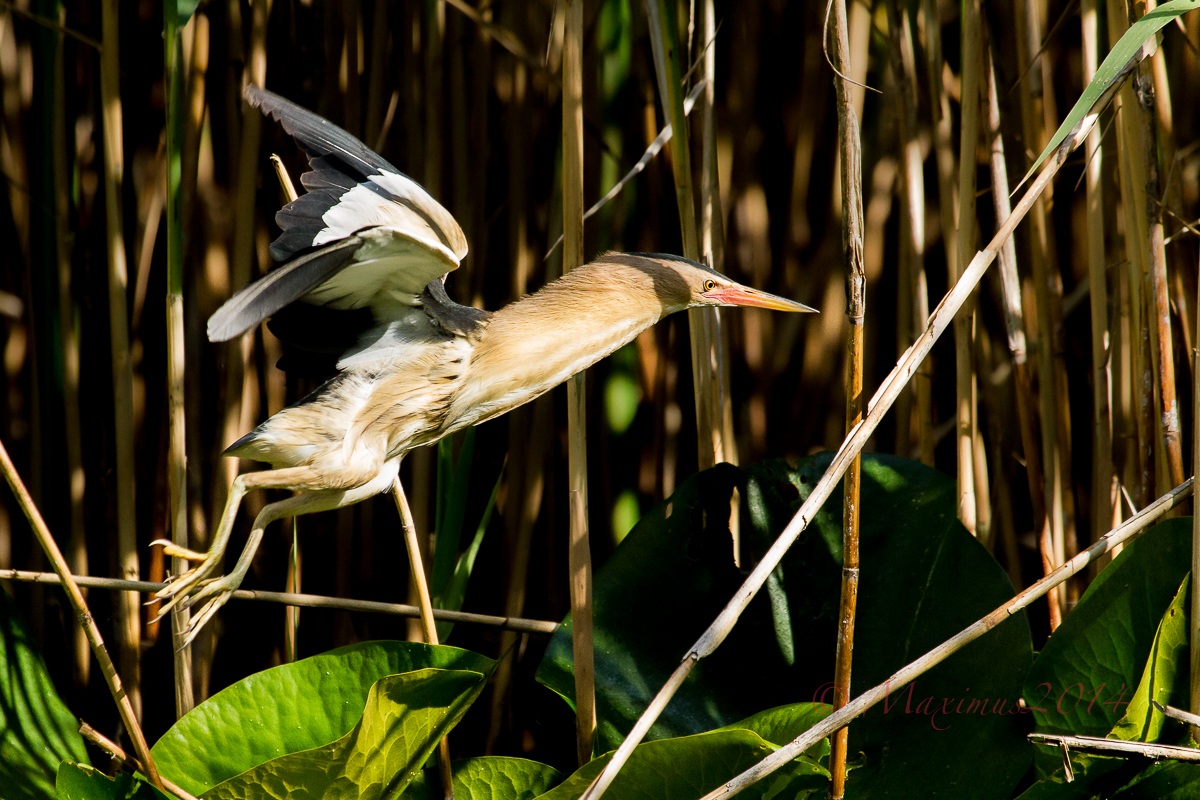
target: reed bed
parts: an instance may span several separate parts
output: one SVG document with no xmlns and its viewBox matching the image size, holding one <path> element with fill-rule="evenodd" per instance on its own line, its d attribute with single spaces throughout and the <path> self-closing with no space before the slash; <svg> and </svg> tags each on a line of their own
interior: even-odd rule
<svg viewBox="0 0 1200 800">
<path fill-rule="evenodd" d="M 74 573 L 156 581 L 172 570 L 148 542 L 173 537 L 204 546 L 238 464 L 219 455 L 226 445 L 315 384 L 275 368 L 280 346 L 265 330 L 224 345 L 207 343 L 203 323 L 229 294 L 272 266 L 267 252 L 281 195 L 269 154 L 300 175 L 300 153 L 240 100 L 245 82 L 260 83 L 337 122 L 422 183 L 460 220 L 473 249 L 447 287 L 456 300 L 495 309 L 605 249 L 672 252 L 708 260 L 733 278 L 821 309 L 815 319 L 747 311 L 673 317 L 593 369 L 573 390 L 589 411 L 569 434 L 565 388 L 476 431 L 462 516 L 473 527 L 500 486 L 465 596 L 466 612 L 559 620 L 571 610 L 569 521 L 585 514 L 592 558 L 601 566 L 634 520 L 701 467 L 837 449 L 847 430 L 847 374 L 868 398 L 922 330 L 933 307 L 1010 212 L 1010 196 L 1118 36 L 1146 10 L 1119 2 L 852 4 L 847 10 L 845 71 L 849 97 L 837 97 L 822 13 L 805 3 L 441 2 L 211 0 L 195 8 L 147 3 L 60 4 L 0 1 L 0 337 L 0 437 Z M 1200 261 L 1200 117 L 1191 88 L 1200 84 L 1200 20 L 1194 12 L 1162 30 L 1160 47 L 1137 71 L 1010 240 L 947 339 L 938 343 L 866 447 L 921 460 L 958 479 L 961 518 L 1007 569 L 1018 591 L 1034 585 L 1188 476 L 1195 462 L 1197 266 Z M 397 618 L 312 607 L 289 623 L 282 605 L 231 603 L 182 660 L 135 594 L 91 590 L 87 601 L 150 740 L 191 704 L 258 668 L 367 638 L 421 636 Z M 410 597 L 407 558 L 395 511 L 387 498 L 296 521 L 304 591 L 397 603 Z M 567 764 L 578 751 L 553 732 L 564 712 L 533 683 L 542 641 L 525 633 L 458 623 L 449 643 L 505 658 L 491 687 L 490 713 L 455 730 L 455 751 L 526 753 Z M 115 732 L 119 716 L 59 593 L 9 582 L 74 708 L 101 732 Z M 853 106 L 860 124 L 864 307 L 848 303 L 838 104 Z M 438 455 L 407 457 L 402 473 L 428 564 L 437 560 Z M 46 562 L 13 497 L 0 499 L 0 569 L 43 570 Z M 1036 644 L 1063 620 L 1095 571 L 1091 568 L 1029 605 Z M 244 588 L 283 590 L 291 538 L 271 530 Z M 616 196 L 581 224 L 579 215 L 627 174 L 668 123 L 675 135 Z M 567 472 L 567 450 L 587 441 L 586 466 Z M 848 309 L 863 307 L 861 327 L 847 322 Z M 690 116 L 684 100 L 704 80 Z M 570 252 L 550 248 L 564 233 Z"/>
</svg>

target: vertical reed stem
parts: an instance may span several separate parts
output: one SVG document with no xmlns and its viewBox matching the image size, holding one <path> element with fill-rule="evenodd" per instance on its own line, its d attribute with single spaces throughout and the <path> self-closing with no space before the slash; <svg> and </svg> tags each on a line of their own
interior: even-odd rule
<svg viewBox="0 0 1200 800">
<path fill-rule="evenodd" d="M 107 231 L 109 314 L 114 410 L 115 479 L 113 489 L 116 496 L 117 559 L 121 576 L 129 581 L 140 578 L 136 526 L 134 446 L 133 372 L 129 338 L 127 302 L 127 266 L 122 209 L 123 155 L 122 110 L 119 89 L 119 0 L 105 0 L 102 6 L 102 27 L 104 43 L 101 55 L 101 90 L 105 176 L 105 203 Z M 126 689 L 136 713 L 141 714 L 140 661 L 141 603 L 136 591 L 116 594 L 118 658 L 127 683 Z"/>
<path fill-rule="evenodd" d="M 576 703 L 577 755 L 581 765 L 591 759 L 596 718 L 595 704 L 592 611 L 592 574 L 587 512 L 586 414 L 584 372 L 570 378 L 567 386 L 568 408 L 569 511 L 571 523 L 569 562 Z M 582 264 L 584 259 L 583 216 L 583 0 L 567 0 L 565 7 L 565 32 L 563 56 L 563 273 Z"/>
<path fill-rule="evenodd" d="M 186 471 L 185 356 L 181 199 L 183 123 L 187 112 L 183 87 L 183 51 L 175 4 L 169 3 L 164 6 L 164 28 L 166 87 L 166 230 L 167 264 L 166 320 L 168 399 L 168 521 L 172 542 L 182 548 L 189 547 L 187 516 Z M 175 648 L 173 665 L 176 714 L 181 717 L 194 707 L 191 645 Z M 176 609 L 171 616 L 172 633 L 179 636 L 186 626 L 191 613 L 186 609 Z M 181 574 L 188 568 L 183 560 L 176 558 L 171 566 L 174 574 Z"/>
<path fill-rule="evenodd" d="M 1109 299 L 1104 230 L 1105 221 L 1101 172 L 1103 161 L 1102 140 L 1100 130 L 1092 130 L 1086 143 L 1086 164 L 1085 168 L 1089 289 L 1091 315 L 1091 334 L 1093 406 L 1093 433 L 1092 530 L 1096 539 L 1116 524 L 1115 507 L 1117 486 L 1113 466 L 1111 380 L 1110 364 L 1112 336 L 1109 313 Z M 1099 63 L 1099 36 L 1096 0 L 1082 0 L 1081 11 L 1083 55 L 1083 80 L 1090 84 Z"/>
<path fill-rule="evenodd" d="M 976 225 L 976 149 L 979 137 L 980 54 L 981 37 L 980 6 L 979 0 L 964 3 L 962 25 L 961 128 L 958 193 L 959 208 L 956 238 L 958 266 L 968 264 L 975 249 Z M 975 321 L 973 299 L 954 322 L 956 365 L 956 433 L 958 510 L 963 525 L 973 534 L 978 534 L 978 501 L 976 490 L 974 441 L 977 436 L 975 358 Z M 949 282 L 957 281 L 959 274 L 951 273 Z"/>
<path fill-rule="evenodd" d="M 421 549 L 412 514 L 399 475 L 392 485 L 392 493 L 401 521 L 406 550 L 409 559 L 411 579 L 419 602 L 420 622 L 424 640 L 428 644 L 435 645 L 439 644 L 437 632 Z M 453 788 L 448 736 L 444 736 L 439 742 L 438 755 L 439 772 L 442 780 L 443 796 L 446 800 L 453 800 Z"/>
<path fill-rule="evenodd" d="M 837 101 L 843 228 L 842 245 L 846 263 L 847 317 L 850 328 L 847 344 L 846 391 L 846 432 L 851 430 L 862 421 L 863 364 L 863 340 L 866 298 L 866 278 L 863 257 L 863 211 L 861 177 L 861 149 L 857 116 L 853 105 L 850 85 L 843 75 L 850 70 L 846 7 L 843 0 L 834 0 L 831 60 L 837 75 L 834 79 Z M 849 703 L 859 572 L 859 550 L 861 458 L 856 455 L 846 472 L 844 481 L 842 577 L 838 635 L 835 662 L 835 709 Z M 831 796 L 837 800 L 844 797 L 848 746 L 848 726 L 834 733 L 830 758 Z"/>
<path fill-rule="evenodd" d="M 663 111 L 674 133 L 669 143 L 677 204 L 680 220 L 684 256 L 696 262 L 702 259 L 696 217 L 687 121 L 683 108 L 682 73 L 679 65 L 677 31 L 672 5 L 664 0 L 650 0 L 647 4 L 651 42 Z M 691 308 L 688 313 L 698 436 L 698 461 L 700 469 L 707 469 L 725 457 L 722 430 L 723 415 L 717 387 L 716 366 L 722 355 L 716 340 L 716 325 L 713 321 L 713 309 Z"/>
</svg>

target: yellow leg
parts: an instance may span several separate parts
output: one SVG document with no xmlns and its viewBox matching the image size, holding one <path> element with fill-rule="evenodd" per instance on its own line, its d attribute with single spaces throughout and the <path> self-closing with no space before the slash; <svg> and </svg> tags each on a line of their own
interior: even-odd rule
<svg viewBox="0 0 1200 800">
<path fill-rule="evenodd" d="M 244 474 L 235 479 L 212 546 L 200 559 L 201 563 L 172 581 L 154 596 L 159 599 L 170 599 L 159 612 L 159 618 L 177 606 L 187 608 L 203 602 L 182 633 L 184 639 L 180 646 L 187 646 L 240 585 L 245 578 L 266 526 L 277 519 L 344 507 L 379 493 L 390 487 L 398 472 L 399 461 L 391 461 L 383 464 L 379 473 L 359 486 L 342 490 L 311 488 L 320 485 L 320 474 L 307 466 Z M 217 578 L 210 577 L 221 565 L 241 499 L 249 491 L 261 488 L 297 489 L 298 495 L 266 505 L 254 521 L 249 538 L 233 570 L 227 575 Z"/>
</svg>

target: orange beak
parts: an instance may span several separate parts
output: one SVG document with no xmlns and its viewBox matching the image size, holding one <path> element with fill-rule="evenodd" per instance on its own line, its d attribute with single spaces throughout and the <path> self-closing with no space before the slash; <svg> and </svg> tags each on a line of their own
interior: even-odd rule
<svg viewBox="0 0 1200 800">
<path fill-rule="evenodd" d="M 778 311 L 808 313 L 818 313 L 815 309 L 794 301 L 783 298 L 775 295 L 739 285 L 717 287 L 708 292 L 704 292 L 701 296 L 725 306 L 759 307 Z"/>
</svg>

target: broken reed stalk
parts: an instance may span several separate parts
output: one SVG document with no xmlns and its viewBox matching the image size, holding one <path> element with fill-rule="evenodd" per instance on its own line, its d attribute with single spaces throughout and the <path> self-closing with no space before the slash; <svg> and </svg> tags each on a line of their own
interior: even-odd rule
<svg viewBox="0 0 1200 800">
<path fill-rule="evenodd" d="M 591 760 L 596 722 L 592 609 L 592 572 L 588 522 L 585 373 L 578 373 L 567 383 L 570 541 L 568 557 L 571 601 L 576 713 L 577 753 L 580 766 Z M 563 54 L 563 167 L 563 274 L 584 262 L 583 208 L 583 0 L 567 0 L 565 7 L 565 30 Z"/>
<path fill-rule="evenodd" d="M 181 146 L 186 110 L 183 84 L 184 64 L 181 32 L 178 25 L 177 8 L 169 4 L 164 10 L 164 32 L 166 87 L 166 120 L 165 141 L 167 285 L 166 298 L 166 338 L 168 413 L 168 460 L 167 469 L 168 503 L 167 518 L 172 542 L 183 549 L 189 546 L 187 517 L 185 379 L 185 339 L 183 290 L 181 201 L 182 157 Z M 181 717 L 195 706 L 191 644 L 174 648 L 173 668 L 176 717 Z M 190 617 L 190 609 L 178 609 L 171 616 L 172 642 L 182 635 Z M 181 574 L 188 568 L 183 559 L 175 558 L 171 566 L 174 574 Z"/>
<path fill-rule="evenodd" d="M 862 194 L 860 133 L 849 82 L 844 76 L 851 66 L 845 0 L 833 0 L 833 45 L 830 49 L 837 103 L 843 231 L 842 236 L 843 254 L 846 262 L 847 316 L 849 327 L 845 380 L 847 433 L 862 421 L 864 327 L 866 304 L 866 278 L 863 254 L 864 227 Z M 849 701 L 859 580 L 859 556 L 861 457 L 855 454 L 845 474 L 843 514 L 843 550 L 840 604 L 834 675 L 834 707 L 842 707 Z M 844 796 L 849 728 L 841 728 L 834 736 L 830 757 L 831 797 L 837 800 Z"/>
<path fill-rule="evenodd" d="M 733 796 L 785 765 L 831 733 L 885 699 L 895 690 L 911 682 L 969 644 L 997 627 L 1044 595 L 1053 587 L 1061 584 L 1116 547 L 1135 538 L 1192 494 L 1193 480 L 1189 478 L 1114 530 L 1006 603 L 898 671 L 885 681 L 862 694 L 844 708 L 832 714 L 786 745 L 780 748 L 751 768 L 705 796 L 700 800 L 716 800 Z"/>
<path fill-rule="evenodd" d="M 102 6 L 101 86 L 108 292 L 109 325 L 113 391 L 115 477 L 112 491 L 116 498 L 117 562 L 124 577 L 135 580 L 140 574 L 136 531 L 133 373 L 127 306 L 128 276 L 121 197 L 124 175 L 122 117 L 119 83 L 119 0 L 105 0 Z M 141 607 L 136 594 L 124 593 L 116 599 L 118 657 L 128 681 L 127 691 L 137 714 L 141 713 L 140 670 Z"/>
<path fill-rule="evenodd" d="M 79 732 L 83 738 L 108 754 L 116 763 L 119 769 L 127 766 L 145 773 L 146 771 L 139 759 L 131 756 L 114 742 L 101 734 L 87 723 L 80 721 Z M 180 800 L 199 800 L 196 797 L 166 778 L 162 778 L 162 787 Z"/>
<path fill-rule="evenodd" d="M 1105 226 L 1102 175 L 1103 150 L 1101 131 L 1093 130 L 1086 141 L 1085 160 L 1087 241 L 1091 335 L 1093 405 L 1092 528 L 1094 539 L 1115 524 L 1116 485 L 1113 463 L 1111 374 L 1111 345 L 1114 340 L 1110 324 L 1109 298 L 1104 230 Z M 1081 10 L 1082 38 L 1082 78 L 1085 84 L 1091 84 L 1099 63 L 1099 37 L 1096 0 L 1082 0 Z"/>
<path fill-rule="evenodd" d="M 421 629 L 426 644 L 435 645 L 439 643 L 423 559 L 412 514 L 398 474 L 392 485 L 392 494 L 400 517 L 406 550 L 409 558 L 411 579 L 419 601 Z M 452 800 L 453 796 L 451 767 L 448 736 L 443 736 L 438 745 L 438 766 L 445 799 Z"/>
<path fill-rule="evenodd" d="M 926 329 L 884 380 L 868 405 L 867 417 L 848 434 L 823 475 L 791 520 L 714 621 L 686 653 L 681 662 L 645 710 L 608 763 L 582 796 L 581 800 L 596 800 L 602 795 L 697 663 L 717 649 L 788 550 L 826 501 L 917 369 L 973 292 L 1004 241 L 1008 239 L 1055 176 L 1069 154 L 1087 136 L 1098 116 L 1093 112 L 1085 118 L 1043 165 L 1041 171 L 985 248 L 977 253 L 931 315 Z M 840 727 L 853 716 L 839 712 L 830 717 L 840 720 L 825 735 Z M 1113 93 L 1111 88 L 1095 105 L 1101 109 Z"/>
<path fill-rule="evenodd" d="M 145 767 L 144 773 L 156 787 L 162 789 L 162 783 L 152 758 L 131 699 L 105 647 L 102 636 L 78 585 L 74 580 L 68 565 L 28 491 L 16 470 L 4 444 L 0 440 L 0 468 L 31 526 L 38 542 L 59 577 L 78 622 L 82 626 L 105 681 L 116 704 L 119 716 L 133 744 L 135 752 Z"/>
</svg>

